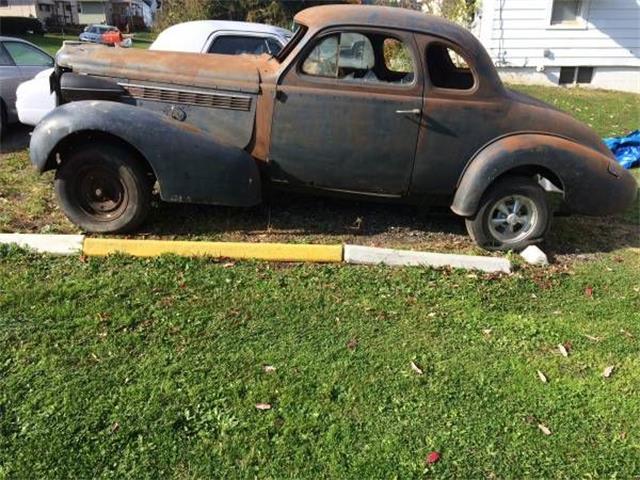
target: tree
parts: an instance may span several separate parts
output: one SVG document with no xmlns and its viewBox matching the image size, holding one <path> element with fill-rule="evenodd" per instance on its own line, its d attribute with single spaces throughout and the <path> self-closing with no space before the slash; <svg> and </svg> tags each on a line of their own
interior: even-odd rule
<svg viewBox="0 0 640 480">
<path fill-rule="evenodd" d="M 164 0 L 158 28 L 163 29 L 173 24 L 192 20 L 205 19 L 211 19 L 245 21 L 271 24 L 290 28 L 293 18 L 298 11 L 316 5 L 348 3 L 360 3 L 356 0 L 331 0 L 327 1 L 317 0 Z"/>
</svg>

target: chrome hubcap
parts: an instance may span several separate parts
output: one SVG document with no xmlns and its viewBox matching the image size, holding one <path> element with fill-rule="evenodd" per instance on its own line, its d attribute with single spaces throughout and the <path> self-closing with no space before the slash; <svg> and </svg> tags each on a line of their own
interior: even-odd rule
<svg viewBox="0 0 640 480">
<path fill-rule="evenodd" d="M 489 230 L 493 237 L 505 244 L 511 243 L 515 243 L 524 239 L 533 231 L 537 224 L 539 216 L 538 208 L 535 203 L 527 197 L 519 195 L 510 195 L 499 200 L 495 203 L 490 212 L 489 219 Z"/>
</svg>

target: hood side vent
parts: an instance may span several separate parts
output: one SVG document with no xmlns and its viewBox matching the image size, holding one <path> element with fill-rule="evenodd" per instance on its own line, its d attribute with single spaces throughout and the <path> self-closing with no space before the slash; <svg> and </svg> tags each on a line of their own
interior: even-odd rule
<svg viewBox="0 0 640 480">
<path fill-rule="evenodd" d="M 176 104 L 186 105 L 243 111 L 250 111 L 252 97 L 241 95 L 233 95 L 194 90 L 184 90 L 166 87 L 162 87 L 125 83 L 118 83 L 132 98 L 153 101 Z"/>
</svg>

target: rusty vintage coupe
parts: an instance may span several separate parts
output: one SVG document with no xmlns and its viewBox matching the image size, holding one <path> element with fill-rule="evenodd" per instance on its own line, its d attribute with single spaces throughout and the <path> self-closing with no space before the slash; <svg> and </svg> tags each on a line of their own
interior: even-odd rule
<svg viewBox="0 0 640 480">
<path fill-rule="evenodd" d="M 55 187 L 61 207 L 74 223 L 90 232 L 124 232 L 139 227 L 149 209 L 153 185 L 157 182 L 162 200 L 240 206 L 258 205 L 268 186 L 424 205 L 444 204 L 465 219 L 470 235 L 485 248 L 518 249 L 544 238 L 553 212 L 542 184 L 551 185 L 561 192 L 564 211 L 605 216 L 632 205 L 638 189 L 634 179 L 618 165 L 596 134 L 588 127 L 547 104 L 505 88 L 484 48 L 471 33 L 445 20 L 404 9 L 348 5 L 314 7 L 297 14 L 298 31 L 278 56 L 229 56 L 113 49 L 89 45 L 65 45 L 59 53 L 51 81 L 60 105 L 37 126 L 31 141 L 31 162 L 41 171 L 56 169 Z"/>
</svg>

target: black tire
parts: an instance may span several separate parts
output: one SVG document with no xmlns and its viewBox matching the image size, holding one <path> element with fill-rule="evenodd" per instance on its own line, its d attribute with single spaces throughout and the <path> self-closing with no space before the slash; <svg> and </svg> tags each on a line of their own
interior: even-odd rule
<svg viewBox="0 0 640 480">
<path fill-rule="evenodd" d="M 531 178 L 515 176 L 508 176 L 497 181 L 483 194 L 478 211 L 474 217 L 465 220 L 468 233 L 477 244 L 486 250 L 512 250 L 519 251 L 530 245 L 542 241 L 549 227 L 551 216 L 550 208 L 545 191 Z"/>
<path fill-rule="evenodd" d="M 60 205 L 69 219 L 86 232 L 101 233 L 122 233 L 134 230 L 140 226 L 147 216 L 150 208 L 153 182 L 134 152 L 120 146 L 101 142 L 82 146 L 64 158 L 62 164 L 57 170 L 55 178 L 55 190 Z"/>
</svg>

